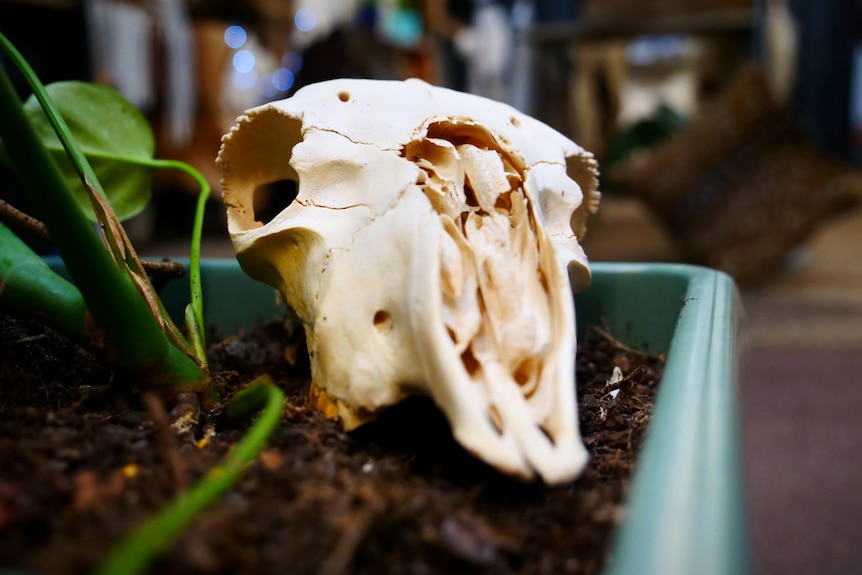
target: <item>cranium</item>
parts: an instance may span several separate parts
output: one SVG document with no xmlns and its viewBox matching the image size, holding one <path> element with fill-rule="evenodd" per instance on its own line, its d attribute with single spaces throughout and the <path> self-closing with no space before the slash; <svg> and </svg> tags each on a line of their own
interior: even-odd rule
<svg viewBox="0 0 862 575">
<path fill-rule="evenodd" d="M 589 284 L 589 269 L 578 239 L 584 232 L 586 216 L 597 208 L 596 165 L 591 155 L 551 128 L 501 103 L 429 85 L 421 81 L 334 80 L 305 87 L 290 98 L 248 110 L 224 138 L 219 157 L 229 230 L 238 259 L 246 273 L 279 289 L 305 326 L 312 372 L 312 400 L 317 407 L 350 429 L 372 418 L 377 411 L 412 394 L 428 394 L 446 415 L 455 438 L 469 451 L 504 472 L 527 480 L 538 475 L 547 483 L 565 482 L 580 473 L 587 457 L 578 432 L 574 382 L 575 322 L 572 292 Z M 262 185 L 286 179 L 298 182 L 298 196 L 280 213 L 266 224 L 255 220 L 252 196 Z"/>
</svg>

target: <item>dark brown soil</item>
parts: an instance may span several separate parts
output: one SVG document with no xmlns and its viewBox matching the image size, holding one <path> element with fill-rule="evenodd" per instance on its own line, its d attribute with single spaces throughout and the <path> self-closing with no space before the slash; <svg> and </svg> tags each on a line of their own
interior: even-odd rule
<svg viewBox="0 0 862 575">
<path fill-rule="evenodd" d="M 597 573 L 603 564 L 650 414 L 663 359 L 628 350 L 597 329 L 579 348 L 578 371 L 581 429 L 593 459 L 583 477 L 561 488 L 521 483 L 502 476 L 465 453 L 451 438 L 444 420 L 427 400 L 414 399 L 386 412 L 380 420 L 348 435 L 307 407 L 306 395 L 309 377 L 305 361 L 291 368 L 284 359 L 283 345 L 289 338 L 275 322 L 252 332 L 224 338 L 211 346 L 212 365 L 227 393 L 264 369 L 271 372 L 288 397 L 284 420 L 259 458 L 223 500 L 200 516 L 176 544 L 152 566 L 152 573 L 356 574 L 407 573 Z M 39 573 L 88 573 L 131 526 L 150 515 L 217 462 L 245 431 L 216 421 L 216 434 L 207 440 L 164 434 L 162 405 L 115 392 L 112 382 L 117 375 L 43 325 L 0 315 L 0 567 Z M 616 395 L 605 383 L 615 364 L 627 375 Z"/>
</svg>

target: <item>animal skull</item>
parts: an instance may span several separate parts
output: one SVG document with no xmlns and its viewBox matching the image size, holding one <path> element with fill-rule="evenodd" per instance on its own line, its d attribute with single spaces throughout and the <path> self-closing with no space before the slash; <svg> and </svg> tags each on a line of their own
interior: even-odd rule
<svg viewBox="0 0 862 575">
<path fill-rule="evenodd" d="M 305 326 L 312 371 L 312 399 L 318 408 L 351 429 L 373 418 L 375 412 L 412 394 L 429 394 L 445 414 L 456 439 L 469 451 L 504 472 L 527 480 L 538 474 L 547 484 L 568 481 L 579 473 L 588 457 L 578 434 L 574 381 L 575 321 L 572 291 L 589 283 L 589 269 L 578 239 L 584 234 L 586 216 L 597 209 L 596 164 L 591 155 L 551 128 L 501 103 L 429 85 L 421 81 L 335 80 L 307 86 L 290 98 L 250 109 L 224 138 L 219 156 L 229 230 L 238 259 L 246 273 L 279 289 Z M 286 179 L 298 182 L 298 197 L 269 223 L 256 222 L 252 199 L 259 186 Z"/>
</svg>

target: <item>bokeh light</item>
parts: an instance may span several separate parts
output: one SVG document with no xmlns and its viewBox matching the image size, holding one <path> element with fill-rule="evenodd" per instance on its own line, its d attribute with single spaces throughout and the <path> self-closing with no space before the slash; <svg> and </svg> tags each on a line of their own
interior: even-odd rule
<svg viewBox="0 0 862 575">
<path fill-rule="evenodd" d="M 224 36 L 224 40 L 227 45 L 232 48 L 235 49 L 241 48 L 247 40 L 247 34 L 244 28 L 236 25 L 231 25 L 225 31 Z"/>
<path fill-rule="evenodd" d="M 236 71 L 240 73 L 247 73 L 251 71 L 255 68 L 256 62 L 255 56 L 248 50 L 240 50 L 234 54 L 233 61 L 233 66 Z"/>
<path fill-rule="evenodd" d="M 312 10 L 308 9 L 301 9 L 296 12 L 294 21 L 297 29 L 303 32 L 311 31 L 316 25 L 316 16 Z"/>
<path fill-rule="evenodd" d="M 272 73 L 272 83 L 277 90 L 282 91 L 287 91 L 294 85 L 294 75 L 288 68 L 279 68 Z"/>
</svg>

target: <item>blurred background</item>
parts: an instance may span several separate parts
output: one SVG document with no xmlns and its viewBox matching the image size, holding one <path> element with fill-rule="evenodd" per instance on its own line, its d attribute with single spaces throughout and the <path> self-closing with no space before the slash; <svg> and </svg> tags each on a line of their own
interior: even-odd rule
<svg viewBox="0 0 862 575">
<path fill-rule="evenodd" d="M 185 160 L 199 169 L 214 186 L 205 231 L 204 256 L 231 256 L 214 161 L 221 137 L 244 109 L 290 95 L 308 83 L 339 77 L 398 79 L 412 77 L 501 100 L 548 123 L 594 153 L 600 161 L 603 202 L 583 243 L 592 261 L 663 261 L 696 263 L 725 270 L 738 280 L 746 313 L 746 349 L 741 375 L 742 412 L 754 563 L 760 573 L 862 573 L 862 494 L 862 465 L 858 457 L 862 439 L 862 229 L 862 0 L 435 0 L 0 0 L 0 29 L 21 50 L 43 80 L 85 79 L 113 86 L 146 114 L 155 131 L 158 157 Z M 195 200 L 193 183 L 179 173 L 157 172 L 152 205 L 129 223 L 133 240 L 143 254 L 186 256 Z M 23 82 L 15 77 L 22 96 L 28 94 Z M 8 196 L 10 177 L 0 178 Z"/>
</svg>

